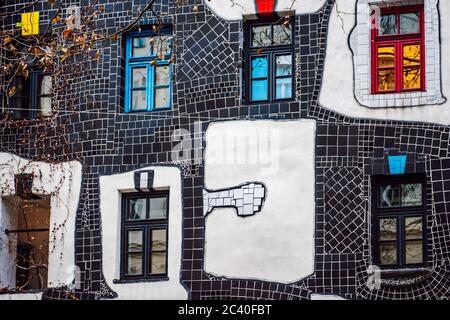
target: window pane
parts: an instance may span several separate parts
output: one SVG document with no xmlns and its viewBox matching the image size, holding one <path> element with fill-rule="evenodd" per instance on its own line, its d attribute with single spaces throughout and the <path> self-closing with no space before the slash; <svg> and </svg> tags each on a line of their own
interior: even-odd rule
<svg viewBox="0 0 450 320">
<path fill-rule="evenodd" d="M 287 76 L 292 74 L 292 56 L 290 55 L 279 55 L 281 56 L 276 56 L 276 76 Z"/>
<path fill-rule="evenodd" d="M 150 219 L 163 219 L 167 218 L 167 200 L 166 196 L 161 198 L 150 198 Z"/>
<path fill-rule="evenodd" d="M 158 66 L 156 67 L 155 78 L 155 82 L 157 86 L 162 85 L 168 85 L 170 80 L 170 66 L 166 65 L 168 66 Z"/>
<path fill-rule="evenodd" d="M 413 68 L 404 68 L 403 73 L 403 88 L 406 89 L 420 89 L 421 87 L 421 73 L 420 68 L 415 67 Z"/>
<path fill-rule="evenodd" d="M 268 75 L 268 59 L 265 55 L 265 57 L 253 57 L 252 60 L 251 64 L 252 70 L 252 78 L 266 78 Z"/>
<path fill-rule="evenodd" d="M 143 247 L 142 246 L 142 242 L 143 244 L 142 238 L 143 232 L 140 230 L 135 230 L 131 231 L 128 231 L 128 238 L 127 236 L 128 242 L 128 252 L 142 252 Z"/>
<path fill-rule="evenodd" d="M 267 80 L 253 80 L 252 83 L 252 101 L 264 101 L 268 99 L 268 85 Z"/>
<path fill-rule="evenodd" d="M 154 37 L 153 44 L 153 55 L 157 55 L 158 56 L 163 55 L 167 55 L 171 53 L 171 40 L 169 40 L 170 36 L 166 35 L 157 37 L 159 36 Z"/>
<path fill-rule="evenodd" d="M 14 100 L 13 111 L 13 118 L 16 119 L 25 119 L 30 117 L 30 108 L 29 97 L 27 96 L 28 97 L 20 98 L 16 97 Z"/>
<path fill-rule="evenodd" d="M 137 68 L 133 68 L 132 71 L 132 88 L 137 88 L 141 87 L 142 89 L 143 87 L 145 88 L 147 84 L 147 68 L 145 67 L 141 67 Z"/>
<path fill-rule="evenodd" d="M 291 42 L 291 26 L 290 24 L 286 26 L 282 25 L 274 25 L 273 28 L 273 44 L 276 45 L 283 45 L 290 44 Z"/>
<path fill-rule="evenodd" d="M 153 274 L 162 274 L 166 272 L 166 252 L 152 252 L 151 257 L 151 264 L 150 273 Z"/>
<path fill-rule="evenodd" d="M 146 215 L 147 209 L 146 199 L 129 199 L 128 202 L 128 207 L 127 220 L 142 220 L 146 219 Z"/>
<path fill-rule="evenodd" d="M 132 90 L 132 102 L 131 109 L 134 110 L 146 110 L 147 108 L 147 97 L 146 90 L 144 89 L 141 89 L 137 90 Z"/>
<path fill-rule="evenodd" d="M 52 101 L 51 97 L 42 97 L 38 98 L 38 103 L 37 110 L 44 116 L 50 116 L 51 114 L 51 105 Z"/>
<path fill-rule="evenodd" d="M 379 68 L 384 67 L 389 67 L 393 68 L 395 59 L 394 60 L 395 50 L 394 46 L 389 46 L 387 47 L 378 47 L 378 66 Z"/>
<path fill-rule="evenodd" d="M 407 264 L 418 264 L 423 262 L 423 244 L 421 240 L 412 240 L 414 241 L 409 240 L 411 241 L 406 241 L 405 246 L 405 259 Z"/>
<path fill-rule="evenodd" d="M 39 90 L 38 95 L 50 95 L 52 92 L 52 77 L 49 75 L 40 75 L 38 78 L 39 86 Z"/>
<path fill-rule="evenodd" d="M 423 235 L 422 230 L 422 217 L 406 217 L 405 220 L 405 239 L 409 240 L 416 239 L 422 239 Z"/>
<path fill-rule="evenodd" d="M 385 265 L 392 265 L 397 263 L 397 246 L 395 242 L 388 242 L 386 243 L 380 243 L 380 248 L 379 246 L 380 251 L 380 255 L 379 259 L 380 264 Z"/>
<path fill-rule="evenodd" d="M 133 38 L 133 47 L 132 54 L 134 57 L 145 56 L 149 56 L 150 54 L 150 47 L 149 40 L 150 42 L 150 37 L 137 37 Z"/>
<path fill-rule="evenodd" d="M 407 45 L 403 46 L 403 65 L 406 66 L 416 66 L 420 65 L 421 52 L 421 48 L 420 44 L 416 44 L 412 45 Z"/>
<path fill-rule="evenodd" d="M 142 274 L 142 253 L 131 253 L 126 256 L 128 256 L 127 263 L 127 274 L 130 275 L 138 275 Z"/>
<path fill-rule="evenodd" d="M 404 206 L 418 206 L 422 205 L 422 186 L 419 182 L 418 184 L 402 184 L 401 187 L 401 205 Z"/>
<path fill-rule="evenodd" d="M 380 204 L 379 202 L 380 207 L 386 207 L 399 206 L 400 204 L 400 186 L 398 185 L 384 185 L 380 186 Z"/>
<path fill-rule="evenodd" d="M 390 91 L 395 89 L 395 73 L 394 69 L 388 69 L 386 70 L 379 70 L 378 73 L 378 90 L 381 91 Z"/>
<path fill-rule="evenodd" d="M 276 79 L 276 99 L 282 99 L 291 98 L 292 94 L 292 79 L 290 78 L 278 78 L 280 79 Z"/>
<path fill-rule="evenodd" d="M 272 39 L 271 31 L 271 27 L 270 25 L 268 26 L 256 26 L 252 27 L 252 47 L 262 47 L 271 45 L 271 37 Z"/>
<path fill-rule="evenodd" d="M 169 88 L 165 87 L 166 88 L 156 88 L 155 91 L 155 108 L 168 108 L 169 106 L 169 96 L 170 92 Z"/>
<path fill-rule="evenodd" d="M 379 35 L 383 35 L 396 34 L 397 32 L 397 28 L 396 15 L 383 15 L 378 18 L 379 29 Z"/>
<path fill-rule="evenodd" d="M 165 251 L 166 249 L 166 229 L 156 229 L 152 230 L 152 237 L 151 250 L 154 251 Z"/>
<path fill-rule="evenodd" d="M 386 218 L 382 219 L 379 219 L 379 241 L 394 240 L 394 242 L 397 238 L 397 230 L 396 219 L 394 218 Z"/>
<path fill-rule="evenodd" d="M 417 33 L 420 31 L 419 26 L 419 14 L 418 12 L 416 13 L 404 13 L 400 14 L 400 33 Z"/>
<path fill-rule="evenodd" d="M 15 84 L 16 90 L 15 96 L 29 96 L 29 92 L 30 78 L 26 79 L 22 76 L 17 76 L 15 80 Z"/>
</svg>

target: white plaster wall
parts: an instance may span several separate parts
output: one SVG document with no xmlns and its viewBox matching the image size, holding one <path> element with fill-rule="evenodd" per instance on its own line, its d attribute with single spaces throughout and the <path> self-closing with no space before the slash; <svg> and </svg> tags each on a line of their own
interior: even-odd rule
<svg viewBox="0 0 450 320">
<path fill-rule="evenodd" d="M 42 300 L 42 293 L 22 293 L 18 294 L 1 294 L 0 296 L 0 300 Z"/>
<path fill-rule="evenodd" d="M 205 169 L 205 188 L 212 190 L 234 187 L 246 182 L 260 182 L 265 184 L 267 192 L 265 202 L 260 212 L 245 218 L 239 217 L 233 208 L 214 209 L 206 218 L 205 269 L 208 273 L 233 278 L 250 278 L 287 283 L 301 279 L 313 273 L 314 269 L 314 244 L 315 184 L 314 171 L 315 121 L 303 119 L 295 121 L 232 121 L 212 123 L 206 132 Z M 236 160 L 246 152 L 250 152 L 245 162 Z M 239 147 L 232 141 L 240 141 Z M 255 160 L 251 158 L 259 154 Z"/>
<path fill-rule="evenodd" d="M 67 272 L 73 268 L 74 260 L 75 220 L 81 186 L 81 164 L 76 161 L 54 164 L 30 161 L 8 153 L 0 153 L 0 188 L 1 192 L 0 203 L 0 287 L 15 288 L 15 273 L 14 266 L 11 262 L 11 255 L 8 251 L 8 238 L 4 232 L 8 225 L 9 216 L 2 196 L 15 195 L 15 189 L 14 176 L 19 173 L 34 173 L 33 188 L 33 193 L 43 195 L 53 194 L 51 197 L 49 247 L 54 249 L 49 251 L 48 280 L 48 287 L 56 287 L 65 285 L 71 274 Z M 57 230 L 53 229 L 55 225 L 63 225 Z"/>
<path fill-rule="evenodd" d="M 450 103 L 448 99 L 444 104 L 407 107 L 372 108 L 361 106 L 355 98 L 353 82 L 354 78 L 352 54 L 348 44 L 350 34 L 355 24 L 356 0 L 337 0 L 337 6 L 343 13 L 338 16 L 335 5 L 332 14 L 328 34 L 324 76 L 319 99 L 322 106 L 351 117 L 428 122 L 446 124 L 450 124 Z M 441 0 L 439 3 L 440 19 L 442 68 L 441 67 L 442 85 L 442 90 L 444 97 L 450 94 L 450 63 L 444 58 L 450 55 L 450 20 L 445 18 L 450 16 L 450 2 Z M 336 88 L 339 88 L 339 95 L 336 94 Z M 428 57 L 426 59 L 432 59 L 435 57 Z M 368 49 L 371 43 L 367 43 Z"/>
<path fill-rule="evenodd" d="M 325 294 L 318 294 L 314 293 L 312 294 L 311 295 L 311 300 L 348 300 L 337 295 Z"/>
<path fill-rule="evenodd" d="M 205 0 L 204 2 L 206 6 L 210 8 L 214 14 L 223 19 L 228 20 L 242 20 L 244 15 L 251 15 L 256 13 L 256 4 L 255 0 Z M 281 12 L 290 10 L 294 10 L 296 14 L 316 12 L 323 6 L 326 0 L 298 0 L 294 1 L 290 0 L 275 0 L 275 12 Z"/>
<path fill-rule="evenodd" d="M 169 280 L 165 281 L 126 283 L 114 283 L 113 280 L 120 279 L 120 252 L 121 202 L 122 193 L 129 192 L 137 192 L 134 188 L 134 171 L 108 176 L 100 176 L 100 204 L 102 228 L 102 247 L 103 273 L 106 281 L 112 290 L 118 294 L 118 299 L 140 299 L 145 300 L 168 299 L 187 299 L 187 292 L 181 284 L 180 279 L 182 240 L 182 201 L 181 176 L 179 168 L 173 167 L 154 166 L 137 170 L 154 170 L 154 181 L 153 185 L 155 189 L 169 189 L 168 270 L 168 276 Z"/>
</svg>

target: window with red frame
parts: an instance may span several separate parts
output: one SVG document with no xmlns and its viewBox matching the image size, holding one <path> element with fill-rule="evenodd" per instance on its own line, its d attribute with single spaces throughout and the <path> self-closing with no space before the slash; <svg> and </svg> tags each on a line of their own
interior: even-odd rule
<svg viewBox="0 0 450 320">
<path fill-rule="evenodd" d="M 386 8 L 382 8 L 377 16 L 377 28 L 372 29 L 372 93 L 393 93 L 413 91 L 421 91 L 425 90 L 425 72 L 424 49 L 424 19 L 423 6 L 402 6 L 404 7 Z"/>
</svg>

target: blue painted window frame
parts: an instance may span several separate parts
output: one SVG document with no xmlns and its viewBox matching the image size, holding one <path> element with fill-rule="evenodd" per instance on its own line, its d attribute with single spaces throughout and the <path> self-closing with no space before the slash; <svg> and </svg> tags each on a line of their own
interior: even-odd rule
<svg viewBox="0 0 450 320">
<path fill-rule="evenodd" d="M 140 112 L 153 112 L 170 110 L 172 105 L 172 71 L 173 67 L 169 60 L 172 54 L 172 39 L 170 45 L 170 50 L 164 54 L 164 59 L 162 59 L 152 52 L 147 56 L 132 57 L 133 39 L 143 37 L 172 36 L 172 28 L 162 28 L 159 34 L 149 30 L 138 32 L 131 32 L 126 35 L 126 65 L 125 88 L 125 113 Z M 147 70 L 146 97 L 146 108 L 141 110 L 132 110 L 131 105 L 132 90 L 140 88 L 132 88 L 132 70 L 138 67 L 145 67 Z M 155 108 L 155 89 L 160 88 L 161 87 L 167 87 L 169 90 L 169 97 L 167 107 L 161 108 Z M 169 65 L 169 82 L 167 86 L 156 86 L 155 81 L 155 72 L 157 67 Z"/>
</svg>

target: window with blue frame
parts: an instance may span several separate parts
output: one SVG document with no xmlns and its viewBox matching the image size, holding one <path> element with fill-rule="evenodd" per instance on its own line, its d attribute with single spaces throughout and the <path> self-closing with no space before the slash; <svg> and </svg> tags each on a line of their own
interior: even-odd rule
<svg viewBox="0 0 450 320">
<path fill-rule="evenodd" d="M 292 23 L 288 20 L 279 17 L 270 22 L 258 20 L 246 23 L 246 42 L 247 68 L 246 95 L 248 102 L 252 103 L 263 102 L 272 102 L 293 99 L 294 78 L 293 77 L 294 71 L 293 67 L 294 41 Z"/>
<path fill-rule="evenodd" d="M 134 32 L 127 35 L 126 40 L 126 73 L 125 112 L 152 111 L 170 109 L 171 105 L 172 87 L 171 83 L 172 67 L 170 60 L 172 53 L 172 40 L 171 29 L 167 28 L 158 33 L 151 31 Z"/>
</svg>

